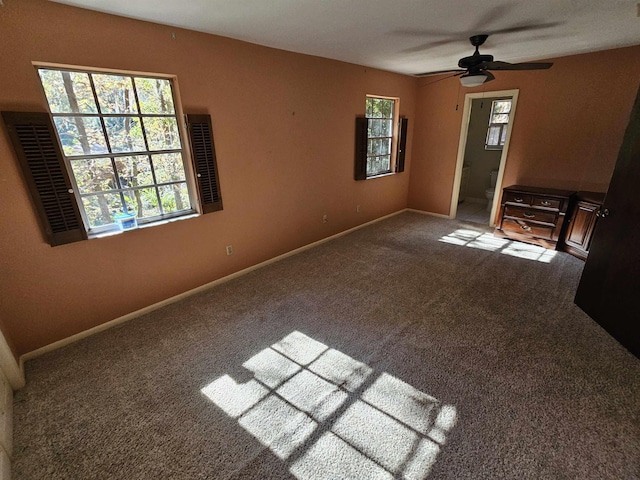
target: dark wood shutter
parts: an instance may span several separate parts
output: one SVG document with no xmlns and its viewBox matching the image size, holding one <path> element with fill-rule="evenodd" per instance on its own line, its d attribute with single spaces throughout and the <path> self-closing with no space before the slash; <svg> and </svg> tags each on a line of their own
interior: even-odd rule
<svg viewBox="0 0 640 480">
<path fill-rule="evenodd" d="M 408 118 L 400 118 L 400 126 L 398 136 L 398 145 L 396 161 L 396 172 L 403 172 L 405 168 L 405 158 L 406 140 L 407 134 Z"/>
<path fill-rule="evenodd" d="M 9 135 L 21 166 L 48 242 L 53 246 L 84 240 L 87 236 L 82 219 L 73 192 L 69 177 L 55 131 L 48 113 L 2 112 L 2 116 L 7 126 Z"/>
<path fill-rule="evenodd" d="M 368 136 L 368 119 L 364 117 L 356 117 L 356 132 L 355 139 L 356 137 L 355 154 L 355 180 L 366 180 L 367 176 L 367 158 Z"/>
<path fill-rule="evenodd" d="M 222 200 L 219 183 L 217 165 L 211 120 L 210 115 L 186 115 L 187 125 L 189 132 L 189 136 L 194 168 L 196 176 L 196 181 L 201 205 L 202 213 L 210 213 L 215 211 L 222 210 Z"/>
</svg>

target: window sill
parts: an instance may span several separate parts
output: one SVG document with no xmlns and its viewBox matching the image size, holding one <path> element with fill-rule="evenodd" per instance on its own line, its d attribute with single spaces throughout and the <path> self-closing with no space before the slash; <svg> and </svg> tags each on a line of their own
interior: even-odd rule
<svg viewBox="0 0 640 480">
<path fill-rule="evenodd" d="M 200 213 L 195 212 L 190 214 L 164 219 L 159 220 L 139 225 L 135 228 L 123 230 L 118 229 L 95 233 L 88 232 L 88 239 L 103 238 L 118 235 L 124 233 L 148 228 L 166 224 L 174 222 L 195 218 L 200 216 Z"/>
<path fill-rule="evenodd" d="M 394 175 L 398 172 L 386 172 L 384 173 L 377 174 L 375 175 L 368 176 L 367 175 L 366 180 L 372 179 L 375 179 L 389 176 Z"/>
</svg>

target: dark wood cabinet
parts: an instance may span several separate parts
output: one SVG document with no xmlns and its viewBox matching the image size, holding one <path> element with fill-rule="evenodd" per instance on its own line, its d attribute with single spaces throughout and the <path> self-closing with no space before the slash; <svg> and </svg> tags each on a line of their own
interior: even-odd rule
<svg viewBox="0 0 640 480">
<path fill-rule="evenodd" d="M 566 232 L 564 239 L 564 250 L 573 255 L 584 260 L 587 258 L 593 232 L 598 218 L 597 216 L 602 206 L 604 200 L 605 194 L 596 192 L 577 192 L 574 197 L 570 211 L 570 215 Z"/>
<path fill-rule="evenodd" d="M 561 239 L 565 225 L 565 218 L 573 191 L 518 185 L 514 185 L 503 189 L 501 204 L 500 220 L 495 232 L 496 236 L 511 238 L 517 240 L 540 245 L 546 248 L 556 249 L 562 245 Z"/>
</svg>

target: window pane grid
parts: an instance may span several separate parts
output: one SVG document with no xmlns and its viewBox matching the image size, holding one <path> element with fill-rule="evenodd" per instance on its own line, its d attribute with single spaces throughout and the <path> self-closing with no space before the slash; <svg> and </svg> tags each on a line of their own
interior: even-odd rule
<svg viewBox="0 0 640 480">
<path fill-rule="evenodd" d="M 185 170 L 181 135 L 174 106 L 173 87 L 168 79 L 103 72 L 89 72 L 43 68 L 38 69 L 69 169 L 81 212 L 89 231 L 101 231 L 115 223 L 115 215 L 119 213 L 137 213 L 139 224 L 193 212 Z M 154 157 L 158 158 L 163 169 L 163 179 L 157 175 Z M 141 104 L 138 88 L 145 88 L 145 106 Z M 82 92 L 82 107 L 76 99 L 77 91 Z M 84 82 L 77 86 L 72 82 L 78 77 Z M 153 139 L 148 136 L 153 129 Z M 100 94 L 96 82 L 100 82 Z"/>
<path fill-rule="evenodd" d="M 123 157 L 132 156 L 149 155 L 150 153 L 153 155 L 175 153 L 182 153 L 182 149 L 170 149 L 166 150 L 155 150 L 151 152 L 147 151 L 114 152 L 110 153 L 106 152 L 87 155 L 65 155 L 68 159 L 73 161 L 77 160 L 88 159 L 92 159 L 110 157 L 116 158 Z"/>
<path fill-rule="evenodd" d="M 383 174 L 391 172 L 391 153 L 393 146 L 393 119 L 395 107 L 395 100 L 383 98 L 368 97 L 366 103 L 366 116 L 369 120 L 367 140 L 367 176 L 371 176 Z"/>
<path fill-rule="evenodd" d="M 506 139 L 506 134 L 509 121 L 512 103 L 510 99 L 504 100 L 494 100 L 492 103 L 492 107 L 489 119 L 489 123 L 485 145 L 485 149 L 490 149 L 497 150 L 504 146 Z"/>
<path fill-rule="evenodd" d="M 173 182 L 168 182 L 155 184 L 151 184 L 133 187 L 117 188 L 119 189 L 102 190 L 90 192 L 81 192 L 78 194 L 82 197 L 90 196 L 100 194 L 117 194 L 123 191 L 130 191 L 134 190 L 147 189 L 155 187 L 171 186 L 186 183 L 186 181 L 175 181 Z"/>
</svg>

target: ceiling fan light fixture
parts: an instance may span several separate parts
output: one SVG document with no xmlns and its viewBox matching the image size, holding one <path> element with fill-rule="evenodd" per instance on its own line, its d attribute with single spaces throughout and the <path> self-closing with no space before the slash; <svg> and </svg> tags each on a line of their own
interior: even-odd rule
<svg viewBox="0 0 640 480">
<path fill-rule="evenodd" d="M 475 74 L 465 74 L 460 77 L 460 82 L 462 86 L 467 87 L 474 87 L 482 85 L 488 78 L 487 74 L 481 73 Z"/>
</svg>

